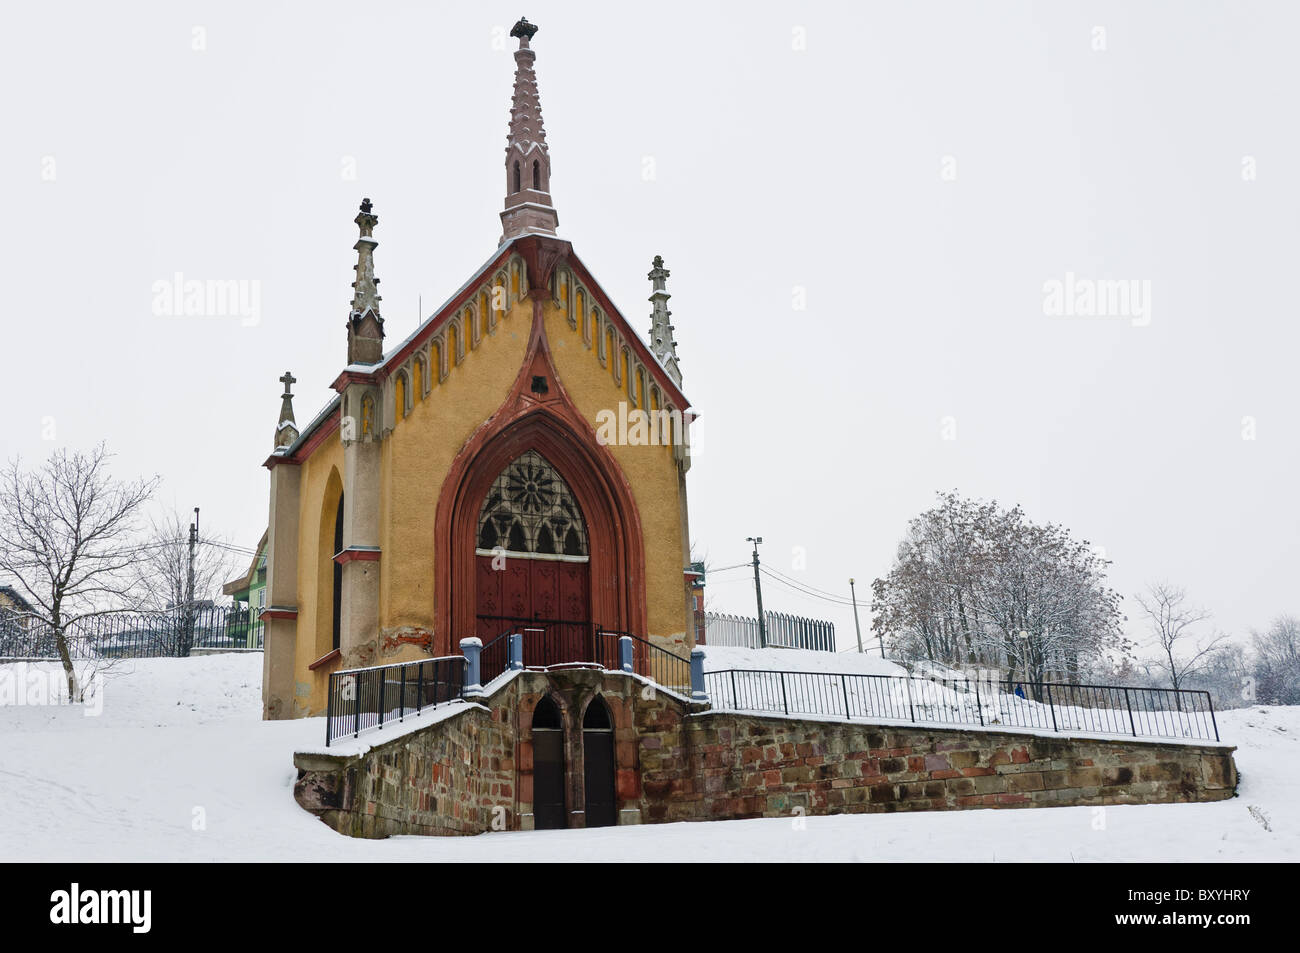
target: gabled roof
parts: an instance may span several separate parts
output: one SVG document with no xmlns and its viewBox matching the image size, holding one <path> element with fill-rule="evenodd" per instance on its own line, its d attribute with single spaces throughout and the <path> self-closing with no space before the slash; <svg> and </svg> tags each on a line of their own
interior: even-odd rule
<svg viewBox="0 0 1300 953">
<path fill-rule="evenodd" d="M 20 612 L 28 613 L 32 611 L 32 607 L 27 601 L 14 587 L 8 586 L 0 586 L 0 596 L 3 596 L 5 601 L 9 602 Z"/>
<path fill-rule="evenodd" d="M 232 595 L 249 587 L 256 575 L 259 568 L 259 564 L 264 557 L 269 538 L 269 529 L 263 533 L 248 569 L 243 576 L 225 583 L 222 588 L 223 595 Z"/>
<path fill-rule="evenodd" d="M 566 241 L 535 235 L 524 235 L 506 241 L 437 309 L 381 360 L 374 365 L 354 364 L 345 366 L 333 385 L 341 391 L 348 379 L 369 378 L 379 382 L 387 378 L 414 352 L 442 330 L 478 291 L 484 282 L 516 254 L 521 255 L 527 264 L 530 283 L 544 268 L 548 280 L 555 267 L 563 262 L 589 291 L 666 395 L 682 412 L 690 408 L 690 402 L 639 333 L 622 314 Z M 267 460 L 267 466 L 284 460 L 301 461 L 337 426 L 341 397 L 335 396 L 301 431 L 297 440 L 287 448 L 280 448 Z"/>
</svg>

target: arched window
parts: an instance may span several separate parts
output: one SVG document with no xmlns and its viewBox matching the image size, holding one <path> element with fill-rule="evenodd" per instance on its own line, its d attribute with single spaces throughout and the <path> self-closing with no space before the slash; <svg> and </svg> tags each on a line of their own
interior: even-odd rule
<svg viewBox="0 0 1300 953">
<path fill-rule="evenodd" d="M 508 465 L 497 478 L 489 490 L 479 515 L 477 548 L 486 554 L 498 546 L 514 554 L 585 559 L 589 554 L 584 520 L 571 490 L 556 470 L 538 452 L 530 450 Z"/>
<path fill-rule="evenodd" d="M 534 160 L 532 169 L 533 175 L 533 189 L 540 191 L 541 187 L 540 168 L 538 160 Z"/>
<path fill-rule="evenodd" d="M 515 161 L 513 165 L 513 187 L 512 192 L 518 192 L 521 188 L 521 172 L 519 162 Z"/>
<path fill-rule="evenodd" d="M 342 566 L 338 561 L 332 559 L 333 564 L 332 583 L 332 649 L 339 649 L 341 644 L 341 626 Z M 344 497 L 340 494 L 334 526 L 333 555 L 337 555 L 343 548 Z"/>
</svg>

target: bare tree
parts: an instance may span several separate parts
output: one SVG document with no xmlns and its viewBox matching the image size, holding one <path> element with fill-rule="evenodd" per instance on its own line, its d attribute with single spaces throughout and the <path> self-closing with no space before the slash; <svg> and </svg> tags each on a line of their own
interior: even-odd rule
<svg viewBox="0 0 1300 953">
<path fill-rule="evenodd" d="M 1300 704 L 1300 621 L 1293 616 L 1279 616 L 1264 633 L 1251 633 L 1255 654 L 1252 674 L 1255 679 L 1255 699 L 1265 703 L 1291 705 Z"/>
<path fill-rule="evenodd" d="M 1211 616 L 1205 610 L 1189 606 L 1184 589 L 1165 582 L 1149 584 L 1146 593 L 1135 594 L 1134 599 L 1146 619 L 1149 629 L 1158 641 L 1160 653 L 1153 663 L 1169 680 L 1175 690 L 1180 689 L 1187 681 L 1203 674 L 1216 649 L 1226 638 L 1226 634 L 1215 634 L 1209 637 L 1198 637 L 1197 629 L 1209 622 Z"/>
<path fill-rule="evenodd" d="M 191 525 L 188 518 L 175 511 L 170 511 L 151 520 L 150 543 L 137 560 L 134 573 L 136 604 L 145 611 L 168 614 L 167 621 L 173 628 L 173 643 L 181 647 L 181 654 L 187 654 L 192 640 L 195 607 L 207 604 L 220 594 L 222 584 L 232 572 L 233 556 L 223 540 L 196 538 L 194 545 L 192 591 L 191 586 Z"/>
<path fill-rule="evenodd" d="M 1058 524 L 1032 524 L 1020 508 L 1002 509 L 994 502 L 971 501 L 949 492 L 940 496 L 939 504 L 911 521 L 890 574 L 872 583 L 873 630 L 890 639 L 898 658 L 924 658 L 956 667 L 970 664 L 1006 668 L 1037 684 L 1051 675 L 1077 679 L 1081 664 L 1106 652 L 1127 653 L 1128 645 L 1122 634 L 1118 595 L 1104 584 L 1107 562 Z"/>
<path fill-rule="evenodd" d="M 0 474 L 0 570 L 13 578 L 32 604 L 34 618 L 52 631 L 71 700 L 84 701 L 84 685 L 79 683 L 70 645 L 79 622 L 123 608 L 129 595 L 131 566 L 138 557 L 138 547 L 132 544 L 140 509 L 157 487 L 158 477 L 122 482 L 109 476 L 107 462 L 111 456 L 103 443 L 88 452 L 56 450 L 41 467 L 26 471 L 16 458 Z"/>
</svg>

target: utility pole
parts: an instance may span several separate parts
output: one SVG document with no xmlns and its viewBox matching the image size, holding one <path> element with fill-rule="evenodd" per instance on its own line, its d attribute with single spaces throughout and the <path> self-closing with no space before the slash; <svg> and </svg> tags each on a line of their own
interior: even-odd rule
<svg viewBox="0 0 1300 953">
<path fill-rule="evenodd" d="M 194 521 L 190 528 L 189 541 L 185 636 L 182 655 L 188 656 L 193 643 L 195 625 L 194 602 L 195 564 L 197 542 L 198 538 L 199 508 L 194 507 Z"/>
<path fill-rule="evenodd" d="M 864 653 L 857 606 L 855 588 L 855 579 L 850 577 L 849 581 L 851 589 L 851 595 L 853 603 L 853 607 L 858 649 L 860 655 Z"/>
<path fill-rule="evenodd" d="M 752 561 L 756 591 L 758 617 L 760 640 L 760 648 L 767 648 L 765 619 L 763 610 L 761 592 L 761 584 L 759 572 L 760 562 L 757 546 L 763 542 L 761 535 L 760 537 L 750 537 L 746 539 L 754 544 Z"/>
</svg>

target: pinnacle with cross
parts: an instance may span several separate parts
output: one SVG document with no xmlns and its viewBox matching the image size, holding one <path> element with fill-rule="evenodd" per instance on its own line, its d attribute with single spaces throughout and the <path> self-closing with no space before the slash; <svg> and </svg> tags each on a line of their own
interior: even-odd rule
<svg viewBox="0 0 1300 953">
<path fill-rule="evenodd" d="M 299 433 L 295 421 L 292 404 L 292 394 L 291 387 L 298 380 L 287 370 L 279 379 L 284 385 L 281 408 L 275 436 L 275 445 L 277 449 L 290 446 L 297 440 Z"/>
</svg>

